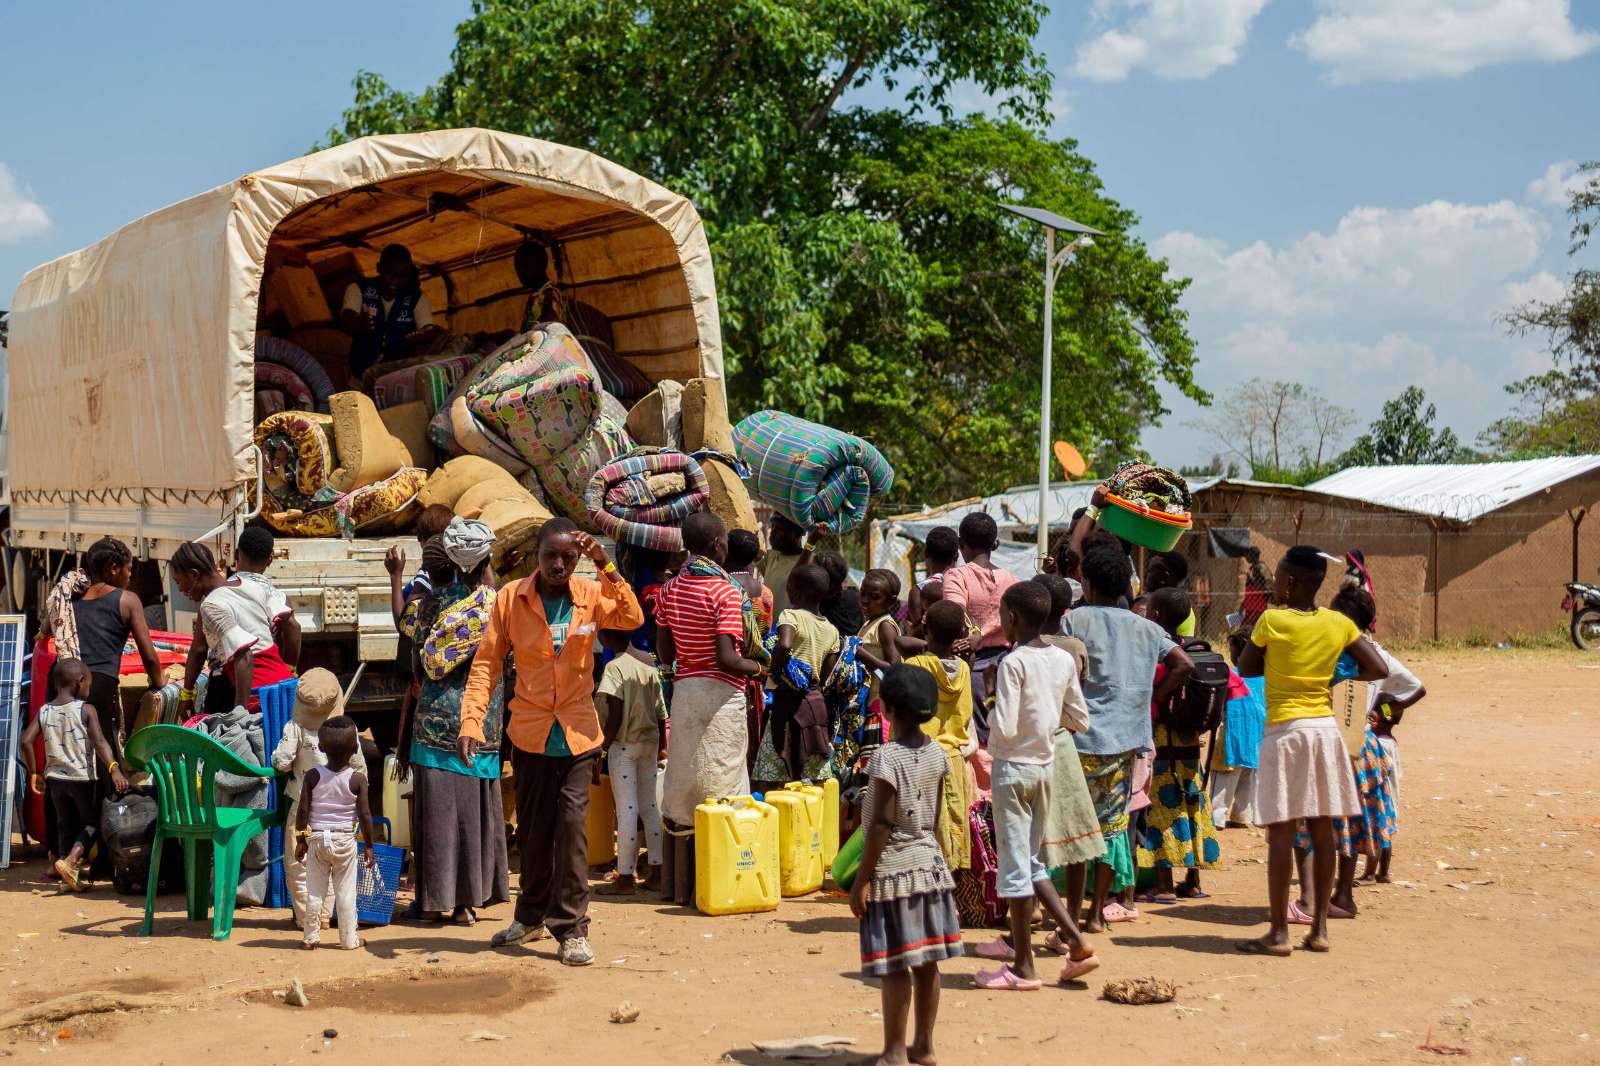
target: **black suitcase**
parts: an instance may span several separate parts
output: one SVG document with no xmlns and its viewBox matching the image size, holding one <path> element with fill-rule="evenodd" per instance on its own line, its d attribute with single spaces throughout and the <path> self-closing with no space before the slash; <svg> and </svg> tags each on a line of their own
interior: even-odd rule
<svg viewBox="0 0 1600 1066">
<path fill-rule="evenodd" d="M 112 879 L 117 891 L 124 894 L 141 894 L 146 890 L 152 849 L 158 815 L 158 803 L 149 788 L 132 790 L 119 797 L 103 799 L 101 814 L 101 839 L 111 861 Z"/>
</svg>

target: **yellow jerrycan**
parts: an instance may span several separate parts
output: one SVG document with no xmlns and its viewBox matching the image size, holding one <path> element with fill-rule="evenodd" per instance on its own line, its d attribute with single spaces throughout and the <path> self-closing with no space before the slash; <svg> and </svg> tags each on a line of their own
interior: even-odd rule
<svg viewBox="0 0 1600 1066">
<path fill-rule="evenodd" d="M 384 758 L 381 788 L 384 814 L 390 823 L 390 842 L 393 846 L 405 848 L 412 845 L 411 820 L 411 800 L 414 788 L 415 778 L 409 775 L 402 781 L 401 768 L 397 757 L 391 753 Z"/>
<path fill-rule="evenodd" d="M 779 837 L 779 868 L 781 892 L 784 897 L 801 896 L 821 889 L 824 874 L 823 853 L 823 815 L 824 791 L 822 786 L 791 782 L 782 789 L 766 792 L 764 800 L 778 811 Z"/>
<path fill-rule="evenodd" d="M 822 820 L 822 863 L 825 870 L 830 868 L 841 846 L 840 815 L 840 793 L 838 779 L 829 777 L 822 784 L 823 799 Z"/>
<path fill-rule="evenodd" d="M 780 899 L 778 811 L 772 806 L 747 796 L 708 800 L 696 807 L 694 819 L 695 877 L 695 905 L 703 914 L 722 915 L 776 910 Z"/>
<path fill-rule="evenodd" d="M 603 775 L 599 784 L 590 784 L 586 829 L 587 843 L 587 864 L 591 867 L 603 866 L 610 863 L 617 857 L 615 804 L 609 776 Z"/>
</svg>

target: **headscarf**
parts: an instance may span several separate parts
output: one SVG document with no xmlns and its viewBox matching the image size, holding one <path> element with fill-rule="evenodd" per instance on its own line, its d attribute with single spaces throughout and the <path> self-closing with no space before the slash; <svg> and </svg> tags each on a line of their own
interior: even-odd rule
<svg viewBox="0 0 1600 1066">
<path fill-rule="evenodd" d="M 495 534 L 488 525 L 480 521 L 455 517 L 442 534 L 442 547 L 452 563 L 463 573 L 471 575 L 490 554 L 495 544 Z"/>
<path fill-rule="evenodd" d="M 64 575 L 51 590 L 46 599 L 45 614 L 49 622 L 59 658 L 76 658 L 79 654 L 79 643 L 73 602 L 87 590 L 90 584 L 87 574 L 81 570 L 73 570 Z"/>
</svg>

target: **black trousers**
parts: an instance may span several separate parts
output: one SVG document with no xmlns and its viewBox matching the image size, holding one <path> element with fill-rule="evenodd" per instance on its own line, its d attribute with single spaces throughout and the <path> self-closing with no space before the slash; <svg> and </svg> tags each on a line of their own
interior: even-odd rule
<svg viewBox="0 0 1600 1066">
<path fill-rule="evenodd" d="M 557 757 L 534 754 L 512 747 L 520 870 L 520 887 L 515 910 L 516 921 L 531 927 L 543 924 L 558 942 L 577 936 L 587 936 L 589 892 L 587 857 L 587 814 L 593 763 L 601 755 L 598 749 L 577 756 Z"/>
<path fill-rule="evenodd" d="M 76 844 L 81 844 L 85 855 L 98 832 L 99 822 L 99 790 L 95 781 L 77 781 L 46 778 L 46 789 L 55 818 L 55 855 L 64 858 Z"/>
</svg>

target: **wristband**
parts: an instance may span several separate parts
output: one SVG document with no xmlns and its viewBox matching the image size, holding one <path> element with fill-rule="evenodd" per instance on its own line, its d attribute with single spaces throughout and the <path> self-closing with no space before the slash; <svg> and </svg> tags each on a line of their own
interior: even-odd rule
<svg viewBox="0 0 1600 1066">
<path fill-rule="evenodd" d="M 1100 508 L 1091 505 L 1086 508 L 1085 515 L 1092 521 L 1098 521 L 1100 514 Z"/>
<path fill-rule="evenodd" d="M 619 573 L 617 564 L 613 561 L 608 559 L 605 566 L 600 569 L 601 574 L 615 575 Z"/>
<path fill-rule="evenodd" d="M 119 761 L 113 760 L 108 764 L 107 769 L 108 773 L 116 771 L 120 765 Z"/>
<path fill-rule="evenodd" d="M 197 689 L 193 688 L 180 688 L 179 695 L 179 699 L 188 699 L 192 700 L 197 698 Z"/>
</svg>

